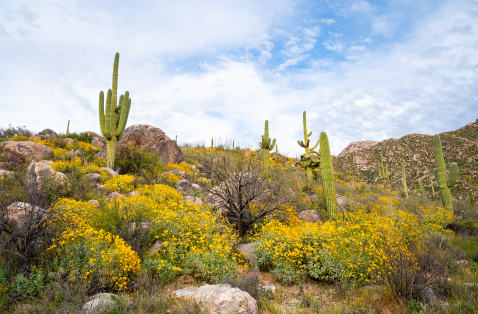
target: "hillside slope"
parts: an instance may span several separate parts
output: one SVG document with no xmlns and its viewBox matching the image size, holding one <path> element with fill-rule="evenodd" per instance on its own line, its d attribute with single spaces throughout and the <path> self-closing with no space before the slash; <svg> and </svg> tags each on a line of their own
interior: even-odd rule
<svg viewBox="0 0 478 314">
<path fill-rule="evenodd" d="M 379 178 L 377 164 L 382 154 L 384 163 L 389 163 L 392 189 L 397 190 L 402 186 L 401 177 L 401 163 L 405 164 L 409 192 L 415 195 L 419 195 L 418 188 L 418 180 L 423 179 L 425 195 L 431 195 L 431 181 L 435 181 L 433 171 L 435 167 L 433 136 L 420 134 L 410 134 L 398 139 L 388 139 L 369 147 L 347 153 L 342 152 L 338 157 L 334 158 L 334 168 L 338 171 L 345 172 L 362 180 L 375 180 Z M 454 131 L 440 133 L 446 166 L 448 171 L 451 163 L 457 162 L 459 170 L 459 176 L 456 184 L 451 190 L 453 198 L 461 200 L 466 199 L 468 191 L 471 189 L 476 198 L 478 194 L 478 167 L 476 163 L 478 156 L 478 123 L 474 122 Z"/>
</svg>

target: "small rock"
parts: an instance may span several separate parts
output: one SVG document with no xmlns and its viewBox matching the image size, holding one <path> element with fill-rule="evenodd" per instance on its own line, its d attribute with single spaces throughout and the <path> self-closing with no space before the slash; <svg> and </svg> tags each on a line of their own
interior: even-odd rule
<svg viewBox="0 0 478 314">
<path fill-rule="evenodd" d="M 191 183 L 191 188 L 196 191 L 199 192 L 203 189 L 198 185 L 199 184 L 194 183 L 192 185 Z"/>
<path fill-rule="evenodd" d="M 266 285 L 261 287 L 261 290 L 266 293 L 270 293 L 275 294 L 276 290 L 276 287 L 272 285 Z"/>
<path fill-rule="evenodd" d="M 94 200 L 90 200 L 88 201 L 94 204 L 99 206 L 100 204 L 97 200 L 93 199 Z"/>
<path fill-rule="evenodd" d="M 96 184 L 95 187 L 100 193 L 104 193 L 108 191 L 107 190 L 105 186 L 100 184 Z"/>
<path fill-rule="evenodd" d="M 321 221 L 320 217 L 317 212 L 318 211 L 312 210 L 307 210 L 300 212 L 298 216 L 301 219 L 307 222 L 311 222 L 313 223 Z"/>
<path fill-rule="evenodd" d="M 154 245 L 150 248 L 149 252 L 150 254 L 154 254 L 159 252 L 163 249 L 162 244 L 162 242 L 158 240 L 154 243 Z"/>
<path fill-rule="evenodd" d="M 125 196 L 117 192 L 113 192 L 109 193 L 106 197 L 108 199 L 115 199 L 125 197 Z"/>
<path fill-rule="evenodd" d="M 467 266 L 471 263 L 467 260 L 458 260 L 460 261 L 455 261 L 454 264 L 456 266 Z"/>
<path fill-rule="evenodd" d="M 0 178 L 7 177 L 11 177 L 13 176 L 13 172 L 12 171 L 4 170 L 0 170 Z"/>
<path fill-rule="evenodd" d="M 178 278 L 178 282 L 181 284 L 189 284 L 194 282 L 194 278 L 188 275 L 184 275 Z"/>
<path fill-rule="evenodd" d="M 185 199 L 188 203 L 189 202 L 193 203 L 198 206 L 202 206 L 203 204 L 202 200 L 200 198 L 192 196 L 186 196 Z"/>
<path fill-rule="evenodd" d="M 71 138 L 66 138 L 62 140 L 65 145 L 73 144 L 75 140 Z"/>
<path fill-rule="evenodd" d="M 195 163 L 194 165 L 197 169 L 202 170 L 204 169 L 203 165 L 199 163 Z"/>
<path fill-rule="evenodd" d="M 173 292 L 173 296 L 177 298 L 193 298 L 194 295 L 198 289 L 199 288 L 183 288 L 185 289 L 180 289 Z"/>
<path fill-rule="evenodd" d="M 182 189 L 180 190 L 185 191 L 191 188 L 190 183 L 188 180 L 180 180 L 175 184 L 175 188 L 178 189 Z"/>
<path fill-rule="evenodd" d="M 138 229 L 141 231 L 146 231 L 150 229 L 152 225 L 152 223 L 150 222 L 142 222 L 138 223 L 132 223 L 130 226 L 129 230 L 131 233 Z"/>
<path fill-rule="evenodd" d="M 117 172 L 110 168 L 104 167 L 102 167 L 102 169 L 112 176 L 117 176 L 118 174 Z"/>
<path fill-rule="evenodd" d="M 139 191 L 132 191 L 127 195 L 130 196 L 139 196 L 140 195 Z"/>
<path fill-rule="evenodd" d="M 116 303 L 114 299 L 119 299 L 119 297 L 113 294 L 107 293 L 98 293 L 91 298 L 91 301 L 88 302 L 83 306 L 83 310 L 85 314 L 91 314 L 103 312 L 106 309 L 114 307 Z"/>
<path fill-rule="evenodd" d="M 94 184 L 95 184 L 99 183 L 100 179 L 100 174 L 96 173 L 88 173 L 90 174 L 86 174 L 86 179 L 87 177 L 88 181 Z"/>
</svg>

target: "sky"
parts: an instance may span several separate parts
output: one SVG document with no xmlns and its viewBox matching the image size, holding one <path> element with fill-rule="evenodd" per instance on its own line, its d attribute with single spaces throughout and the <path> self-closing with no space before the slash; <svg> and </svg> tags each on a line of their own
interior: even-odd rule
<svg viewBox="0 0 478 314">
<path fill-rule="evenodd" d="M 37 132 L 47 128 L 64 133 L 69 119 L 71 132 L 93 131 L 100 134 L 98 111 L 98 92 L 111 89 L 114 54 L 120 52 L 118 94 L 129 91 L 132 104 L 127 125 L 147 124 L 160 128 L 171 138 L 178 136 L 179 143 L 210 142 L 210 138 L 235 139 L 256 149 L 264 131 L 264 121 L 269 120 L 270 137 L 277 140 L 279 152 L 295 157 L 304 152 L 296 141 L 303 138 L 302 112 L 306 111 L 308 132 L 313 131 L 311 140 L 314 144 L 323 130 L 327 133 L 332 154 L 336 155 L 351 142 L 369 140 L 380 141 L 412 133 L 431 134 L 454 130 L 478 119 L 478 0 L 311 1 L 265 0 L 101 1 L 44 1 L 0 0 L 0 127 L 24 126 Z"/>
</svg>

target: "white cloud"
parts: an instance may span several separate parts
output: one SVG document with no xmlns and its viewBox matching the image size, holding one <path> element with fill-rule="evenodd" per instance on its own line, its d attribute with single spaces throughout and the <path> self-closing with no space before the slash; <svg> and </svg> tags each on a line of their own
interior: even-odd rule
<svg viewBox="0 0 478 314">
<path fill-rule="evenodd" d="M 350 6 L 350 11 L 355 12 L 363 12 L 365 13 L 370 11 L 371 9 L 371 7 L 369 3 L 365 1 L 358 1 Z"/>
<path fill-rule="evenodd" d="M 321 21 L 323 23 L 327 23 L 325 24 L 329 25 L 337 22 L 333 19 L 326 18 L 322 18 Z"/>
<path fill-rule="evenodd" d="M 342 50 L 343 46 L 339 41 L 326 40 L 323 44 L 327 50 L 340 52 Z"/>
<path fill-rule="evenodd" d="M 363 45 L 359 45 L 361 46 L 352 46 L 347 50 L 352 51 L 365 51 L 366 49 L 367 48 Z"/>
<path fill-rule="evenodd" d="M 304 35 L 310 37 L 315 37 L 319 36 L 320 32 L 320 28 L 318 26 L 314 26 L 314 27 L 307 29 L 309 28 L 304 28 L 303 31 Z"/>
<path fill-rule="evenodd" d="M 363 43 L 370 43 L 371 41 L 371 39 L 370 38 L 366 38 L 361 41 Z"/>
</svg>

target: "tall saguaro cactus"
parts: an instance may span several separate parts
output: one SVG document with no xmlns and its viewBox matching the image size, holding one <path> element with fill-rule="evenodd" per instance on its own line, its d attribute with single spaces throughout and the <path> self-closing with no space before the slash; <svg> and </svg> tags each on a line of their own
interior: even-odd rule
<svg viewBox="0 0 478 314">
<path fill-rule="evenodd" d="M 450 169 L 449 179 L 447 179 L 446 170 L 442 149 L 440 136 L 437 133 L 434 137 L 434 145 L 435 159 L 437 168 L 434 169 L 434 172 L 436 180 L 435 187 L 439 188 L 440 193 L 444 207 L 449 210 L 453 210 L 453 208 L 450 190 L 449 188 L 453 186 L 456 182 L 458 174 L 458 167 L 456 163 L 452 163 Z"/>
<path fill-rule="evenodd" d="M 469 205 L 474 206 L 475 204 L 475 202 L 472 191 L 470 190 L 469 189 L 469 194 L 468 201 Z"/>
<path fill-rule="evenodd" d="M 116 146 L 117 141 L 121 139 L 123 135 L 128 117 L 131 104 L 131 100 L 129 97 L 129 93 L 127 90 L 125 94 L 120 96 L 119 102 L 117 106 L 118 64 L 119 66 L 119 53 L 116 53 L 114 63 L 112 89 L 108 90 L 106 102 L 106 110 L 105 112 L 104 98 L 104 94 L 102 90 L 99 95 L 99 118 L 101 131 L 107 142 L 107 167 L 112 168 L 114 167 L 115 160 Z"/>
<path fill-rule="evenodd" d="M 384 168 L 383 159 L 381 155 L 380 157 L 380 162 L 378 162 L 378 166 L 379 174 L 380 179 L 384 182 L 384 186 L 386 187 L 390 185 L 389 180 L 389 171 L 388 164 L 384 165 L 386 166 Z"/>
<path fill-rule="evenodd" d="M 402 197 L 407 198 L 408 198 L 408 191 L 406 179 L 406 176 L 404 164 L 402 162 L 401 166 L 402 174 L 403 188 L 402 186 L 401 191 Z"/>
<path fill-rule="evenodd" d="M 306 117 L 306 113 L 304 110 L 303 115 L 303 121 L 304 141 L 297 140 L 300 146 L 305 148 L 305 154 L 301 155 L 301 159 L 300 159 L 299 163 L 301 167 L 305 168 L 307 176 L 309 183 L 311 183 L 314 177 L 313 172 L 314 169 L 320 166 L 320 160 L 312 158 L 312 154 L 321 155 L 317 152 L 313 150 L 319 146 L 319 139 L 317 142 L 312 148 L 309 148 L 310 141 L 309 137 L 313 134 L 311 133 L 313 132 L 307 133 Z"/>
<path fill-rule="evenodd" d="M 424 191 L 423 187 L 422 180 L 419 180 L 419 191 L 421 195 L 422 199 L 424 196 Z"/>
<path fill-rule="evenodd" d="M 277 139 L 273 139 L 271 144 L 271 138 L 269 138 L 269 131 L 268 120 L 265 120 L 265 124 L 264 135 L 262 135 L 262 139 L 260 143 L 260 146 L 262 150 L 263 156 L 264 167 L 266 172 L 267 173 L 269 166 L 269 153 L 274 147 Z"/>
<path fill-rule="evenodd" d="M 328 138 L 326 132 L 320 132 L 320 155 L 322 167 L 321 172 L 322 181 L 324 192 L 325 199 L 327 210 L 331 217 L 335 217 L 336 202 L 335 199 L 336 196 L 334 178 L 334 173 L 332 163 Z"/>
</svg>

